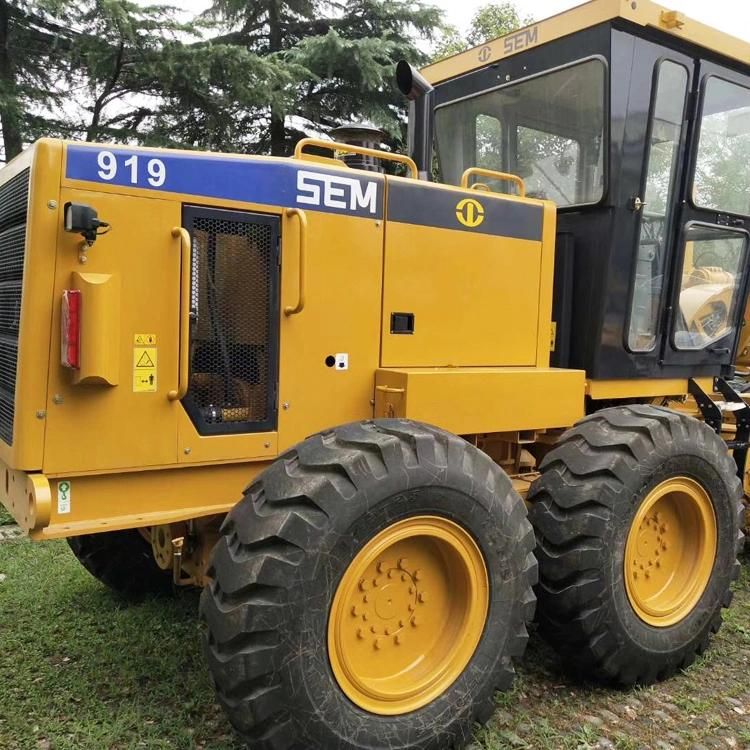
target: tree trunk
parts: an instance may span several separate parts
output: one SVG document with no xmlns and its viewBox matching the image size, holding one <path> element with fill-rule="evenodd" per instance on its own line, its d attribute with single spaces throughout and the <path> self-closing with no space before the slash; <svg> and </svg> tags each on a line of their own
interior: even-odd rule
<svg viewBox="0 0 750 750">
<path fill-rule="evenodd" d="M 10 17 L 8 3 L 4 0 L 0 0 L 0 125 L 2 132 L 5 160 L 8 161 L 23 150 L 23 141 L 20 127 L 19 114 L 19 105 L 14 67 L 9 48 L 10 24 Z"/>
<path fill-rule="evenodd" d="M 285 121 L 284 115 L 272 109 L 270 128 L 270 135 L 271 155 L 278 156 L 287 156 Z M 280 23 L 279 6 L 279 0 L 269 0 L 268 6 L 269 12 L 269 51 L 272 53 L 282 51 L 282 31 Z"/>
</svg>

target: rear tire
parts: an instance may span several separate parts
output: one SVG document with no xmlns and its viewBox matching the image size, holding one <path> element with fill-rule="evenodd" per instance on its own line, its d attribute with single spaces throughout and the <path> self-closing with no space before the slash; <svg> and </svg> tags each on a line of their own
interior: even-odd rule
<svg viewBox="0 0 750 750">
<path fill-rule="evenodd" d="M 173 590 L 171 572 L 160 569 L 153 556 L 152 547 L 136 529 L 125 530 L 72 537 L 67 539 L 68 544 L 78 560 L 89 573 L 118 594 L 128 597 L 139 597 L 151 594 L 166 594 Z"/>
<path fill-rule="evenodd" d="M 346 425 L 310 438 L 279 458 L 248 489 L 227 518 L 212 558 L 212 584 L 201 593 L 201 613 L 206 625 L 206 653 L 220 700 L 237 732 L 256 750 L 349 750 L 391 747 L 433 750 L 463 747 L 470 739 L 474 721 L 486 721 L 493 711 L 495 690 L 510 688 L 513 676 L 512 659 L 522 656 L 527 640 L 526 623 L 533 615 L 536 563 L 533 554 L 533 533 L 523 504 L 507 477 L 488 457 L 463 440 L 435 428 L 403 420 L 384 420 Z M 468 651 L 453 681 L 433 697 L 428 691 L 412 710 L 373 698 L 371 710 L 365 710 L 355 691 L 334 673 L 336 634 L 343 629 L 344 655 L 361 647 L 347 664 L 356 681 L 358 667 L 390 670 L 406 648 L 421 648 L 421 640 L 441 618 L 435 614 L 435 600 L 455 602 L 430 580 L 441 569 L 451 575 L 451 554 L 433 569 L 415 571 L 414 559 L 396 553 L 363 559 L 383 535 L 403 533 L 422 518 L 438 527 L 461 528 L 454 536 L 480 551 L 489 584 L 484 594 L 487 604 L 476 630 L 477 645 Z M 449 656 L 460 649 L 460 640 L 436 640 Z M 399 607 L 397 613 L 382 612 L 380 596 L 387 587 L 387 606 Z M 378 565 L 374 578 L 360 575 L 370 563 Z M 408 621 L 416 607 L 423 629 Z M 430 588 L 430 597 L 423 602 L 420 586 Z M 417 533 L 408 542 L 422 544 Z M 398 587 L 409 587 L 408 597 Z M 343 609 L 336 604 L 343 595 Z"/>
<path fill-rule="evenodd" d="M 743 537 L 740 530 L 742 488 L 724 442 L 707 425 L 691 417 L 653 406 L 623 406 L 595 412 L 563 435 L 559 445 L 541 463 L 542 476 L 530 489 L 530 518 L 537 533 L 540 580 L 538 589 L 540 630 L 561 655 L 568 667 L 580 676 L 628 685 L 653 683 L 683 669 L 708 647 L 710 635 L 720 629 L 722 607 L 728 607 L 732 599 L 731 582 L 737 578 Z M 661 515 L 649 510 L 654 502 L 665 510 Z"/>
</svg>

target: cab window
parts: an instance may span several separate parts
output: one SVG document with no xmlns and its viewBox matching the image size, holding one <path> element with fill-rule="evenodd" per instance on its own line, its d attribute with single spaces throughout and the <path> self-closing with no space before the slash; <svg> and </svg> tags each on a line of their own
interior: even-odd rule
<svg viewBox="0 0 750 750">
<path fill-rule="evenodd" d="M 595 59 L 560 69 L 441 107 L 436 111 L 436 131 L 441 180 L 450 184 L 458 184 L 464 169 L 475 166 L 516 174 L 524 178 L 529 196 L 555 201 L 560 207 L 596 203 L 604 196 L 605 113 L 605 66 L 601 60 Z M 510 192 L 510 184 L 492 185 L 493 181 L 484 179 L 493 187 Z"/>
<path fill-rule="evenodd" d="M 693 202 L 697 207 L 745 215 L 750 215 L 750 89 L 713 76 L 706 80 L 693 191 Z"/>
</svg>

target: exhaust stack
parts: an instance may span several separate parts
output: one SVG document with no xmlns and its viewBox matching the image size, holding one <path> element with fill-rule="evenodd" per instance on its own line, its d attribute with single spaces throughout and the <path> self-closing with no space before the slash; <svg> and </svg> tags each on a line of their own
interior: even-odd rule
<svg viewBox="0 0 750 750">
<path fill-rule="evenodd" d="M 417 164 L 421 179 L 430 180 L 432 171 L 432 150 L 434 121 L 433 116 L 435 95 L 433 86 L 413 67 L 405 59 L 397 64 L 396 75 L 398 88 L 410 102 L 409 115 L 409 135 L 408 146 L 409 154 Z"/>
</svg>

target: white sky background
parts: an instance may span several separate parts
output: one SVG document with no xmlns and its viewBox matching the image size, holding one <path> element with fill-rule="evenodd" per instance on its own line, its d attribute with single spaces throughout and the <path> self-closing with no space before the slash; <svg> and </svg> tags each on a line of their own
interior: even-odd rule
<svg viewBox="0 0 750 750">
<path fill-rule="evenodd" d="M 746 0 L 661 0 L 661 4 L 673 10 L 678 10 L 695 19 L 750 41 L 750 2 Z M 465 31 L 472 16 L 477 9 L 488 3 L 492 0 L 425 0 L 444 9 L 447 21 Z M 581 4 L 580 0 L 516 0 L 515 4 L 522 16 L 532 16 L 538 21 L 550 16 Z M 175 4 L 189 12 L 200 12 L 210 5 L 209 0 L 178 0 Z M 138 0 L 145 4 L 148 0 Z"/>
</svg>

